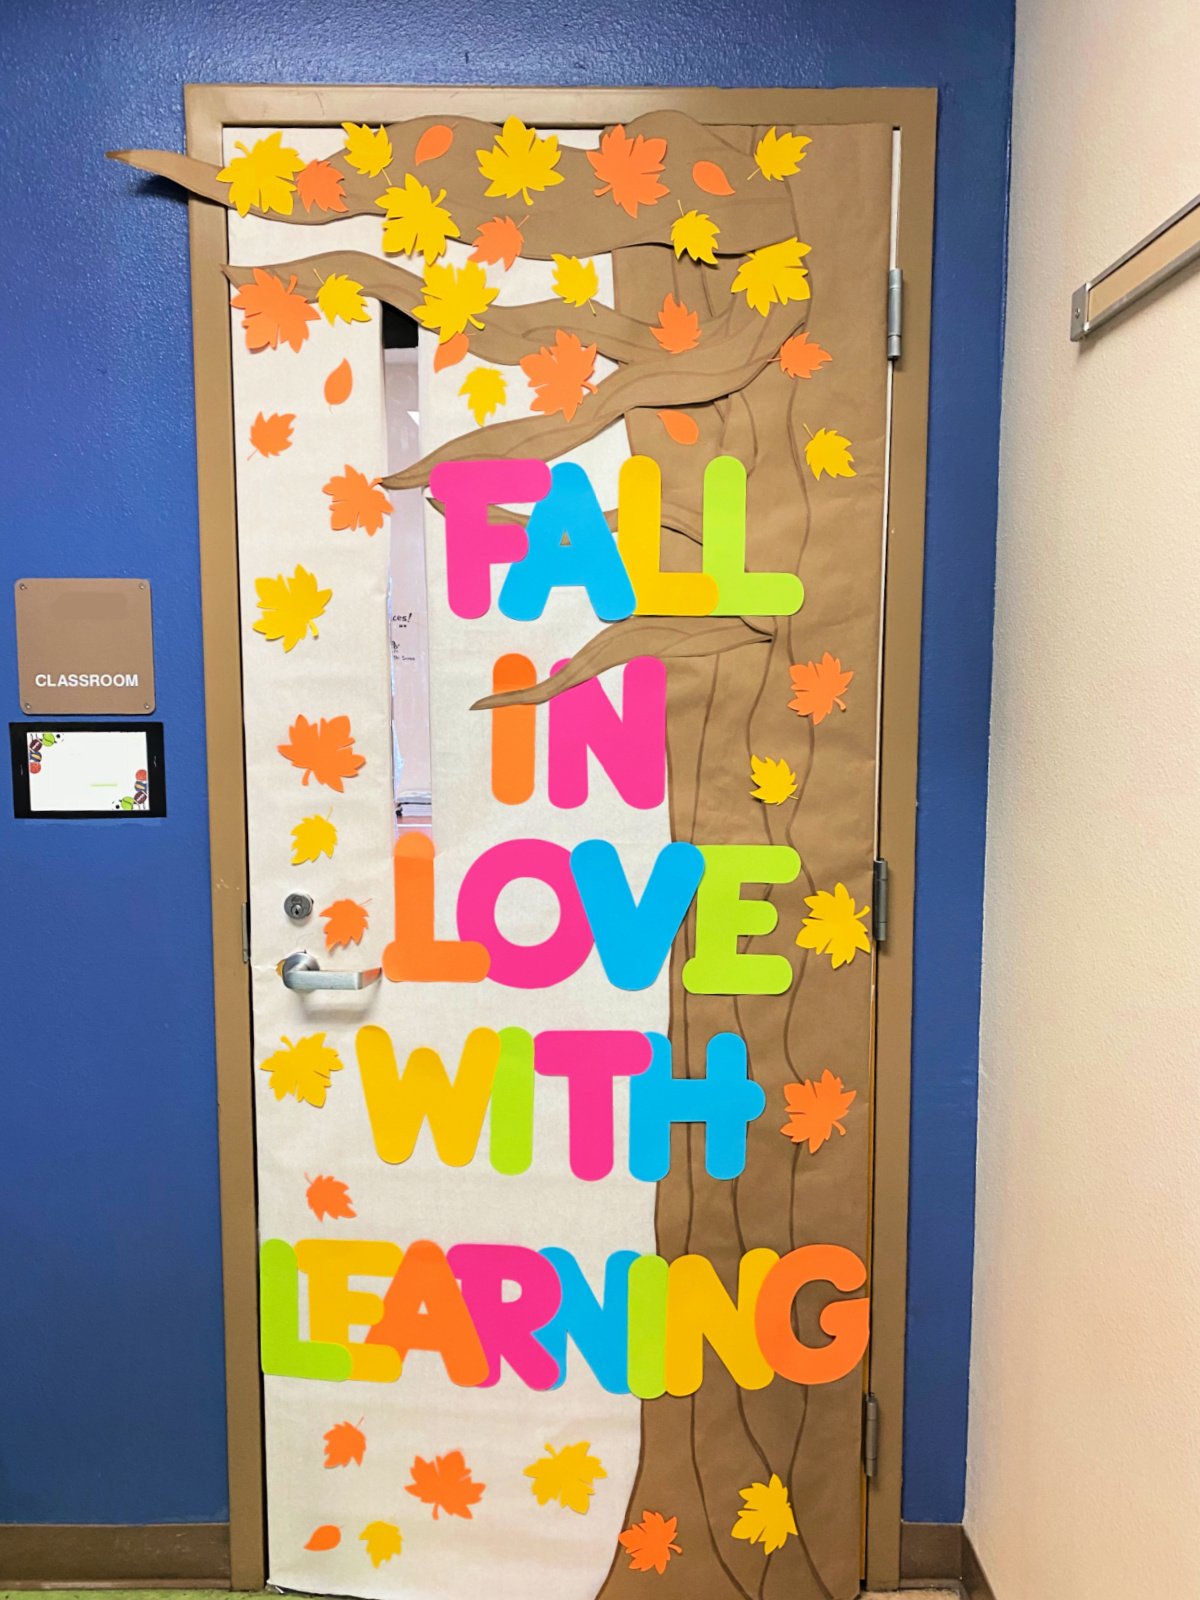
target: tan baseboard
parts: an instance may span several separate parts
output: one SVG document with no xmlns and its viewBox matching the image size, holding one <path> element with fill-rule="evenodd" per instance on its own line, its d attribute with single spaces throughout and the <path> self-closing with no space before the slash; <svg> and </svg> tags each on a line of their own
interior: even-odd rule
<svg viewBox="0 0 1200 1600">
<path fill-rule="evenodd" d="M 969 1538 L 960 1524 L 922 1523 L 903 1522 L 901 1526 L 900 1571 L 902 1585 L 950 1580 L 961 1587 L 968 1600 L 996 1600 L 993 1592 Z"/>
<path fill-rule="evenodd" d="M 228 1523 L 105 1525 L 0 1524 L 0 1589 L 140 1587 L 229 1587 L 230 1578 Z"/>
</svg>

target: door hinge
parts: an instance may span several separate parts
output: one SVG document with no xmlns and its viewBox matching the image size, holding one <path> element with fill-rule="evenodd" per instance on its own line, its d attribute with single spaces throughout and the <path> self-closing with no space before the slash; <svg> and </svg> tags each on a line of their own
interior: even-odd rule
<svg viewBox="0 0 1200 1600">
<path fill-rule="evenodd" d="M 876 1477 L 878 1460 L 879 1404 L 873 1393 L 867 1393 L 864 1398 L 863 1423 L 863 1466 L 865 1478 L 870 1479 Z"/>
<path fill-rule="evenodd" d="M 903 282 L 902 271 L 898 268 L 889 268 L 887 279 L 887 312 L 886 319 L 887 341 L 887 360 L 892 361 L 900 358 L 902 341 Z"/>
<path fill-rule="evenodd" d="M 241 908 L 242 958 L 244 964 L 249 964 L 250 958 L 250 931 L 248 902 L 243 902 Z"/>
<path fill-rule="evenodd" d="M 876 945 L 880 945 L 886 942 L 888 929 L 889 869 L 886 860 L 878 858 L 874 860 L 873 873 L 873 908 L 872 912 L 873 934 Z"/>
</svg>

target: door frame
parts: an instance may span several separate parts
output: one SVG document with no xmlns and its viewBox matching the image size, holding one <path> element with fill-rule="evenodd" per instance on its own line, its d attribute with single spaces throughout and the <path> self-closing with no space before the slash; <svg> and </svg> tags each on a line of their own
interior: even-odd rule
<svg viewBox="0 0 1200 1600">
<path fill-rule="evenodd" d="M 872 1329 L 865 1383 L 881 1408 L 877 1470 L 865 1486 L 865 1577 L 872 1588 L 899 1584 L 907 1257 L 910 1068 L 918 712 L 929 373 L 937 90 L 928 88 L 866 89 L 557 88 L 417 86 L 186 85 L 184 98 L 187 154 L 220 164 L 225 127 L 329 125 L 351 120 L 387 123 L 448 111 L 489 121 L 504 117 L 518 100 L 525 119 L 542 126 L 594 126 L 669 107 L 713 125 L 891 123 L 902 142 L 896 252 L 904 277 L 904 353 L 893 365 L 890 488 L 884 598 L 879 785 L 879 850 L 890 869 L 887 940 L 877 949 L 873 1078 L 870 1226 Z M 191 198 L 189 216 L 210 837 L 228 1452 L 230 1588 L 260 1589 L 265 1577 L 264 1445 L 258 1343 L 257 1234 L 250 991 L 245 922 L 248 886 L 229 291 L 218 268 L 227 258 L 226 211 Z"/>
</svg>

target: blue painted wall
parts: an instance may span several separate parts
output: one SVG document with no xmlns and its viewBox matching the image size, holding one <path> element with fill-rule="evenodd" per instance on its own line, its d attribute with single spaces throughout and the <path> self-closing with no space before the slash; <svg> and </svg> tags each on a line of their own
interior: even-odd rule
<svg viewBox="0 0 1200 1600">
<path fill-rule="evenodd" d="M 8 717 L 19 717 L 8 583 L 23 575 L 141 575 L 154 586 L 159 715 L 165 724 L 171 816 L 144 824 L 15 823 L 0 796 L 2 983 L 8 1020 L 0 1104 L 3 1283 L 0 1293 L 0 1521 L 125 1522 L 220 1519 L 226 1513 L 219 1246 L 199 596 L 185 209 L 101 158 L 109 146 L 182 147 L 181 85 L 186 81 L 376 81 L 938 86 L 941 104 L 920 800 L 911 1261 L 905 1509 L 910 1520 L 958 1520 L 962 1507 L 966 1426 L 980 945 L 1008 129 L 1013 33 L 1012 0 L 761 0 L 749 11 L 708 0 L 506 0 L 501 10 L 449 0 L 358 0 L 346 7 L 294 0 L 8 0 L 0 16 L 0 183 L 12 228 L 0 253 L 0 449 L 3 453 L 4 595 L 0 597 L 0 684 Z"/>
</svg>

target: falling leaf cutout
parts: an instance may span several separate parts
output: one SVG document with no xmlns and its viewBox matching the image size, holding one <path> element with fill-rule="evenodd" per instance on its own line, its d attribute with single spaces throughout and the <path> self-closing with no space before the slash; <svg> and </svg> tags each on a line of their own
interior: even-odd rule
<svg viewBox="0 0 1200 1600">
<path fill-rule="evenodd" d="M 249 148 L 241 142 L 235 143 L 235 149 L 242 152 L 217 173 L 218 180 L 229 184 L 230 201 L 243 218 L 251 208 L 287 216 L 292 214 L 295 185 L 292 181 L 305 165 L 296 150 L 282 145 L 282 133 L 277 131 L 257 141 Z"/>
<path fill-rule="evenodd" d="M 366 907 L 351 899 L 339 899 L 318 913 L 325 921 L 324 937 L 327 951 L 331 951 L 337 947 L 360 943 L 368 925 L 369 915 Z"/>
<path fill-rule="evenodd" d="M 658 324 L 650 330 L 663 349 L 672 354 L 679 354 L 695 347 L 700 341 L 699 315 L 669 293 L 665 297 L 659 313 Z"/>
<path fill-rule="evenodd" d="M 352 1464 L 361 1465 L 366 1447 L 366 1438 L 359 1427 L 347 1420 L 335 1425 L 324 1434 L 325 1456 L 324 1465 L 326 1469 L 336 1469 Z M 337 1214 L 353 1216 L 355 1212 L 351 1211 Z"/>
<path fill-rule="evenodd" d="M 323 486 L 323 490 L 330 498 L 330 531 L 363 530 L 372 537 L 382 527 L 383 517 L 392 511 L 392 503 L 378 486 L 379 479 L 369 480 L 358 470 L 347 464 L 343 474 L 334 476 Z"/>
<path fill-rule="evenodd" d="M 666 139 L 638 135 L 630 139 L 622 125 L 617 125 L 601 134 L 599 149 L 585 151 L 588 161 L 601 185 L 593 191 L 598 198 L 611 194 L 613 201 L 635 219 L 640 205 L 652 205 L 670 192 L 658 177 L 663 169 L 667 148 Z"/>
<path fill-rule="evenodd" d="M 292 428 L 295 418 L 294 414 L 272 414 L 269 418 L 260 411 L 251 425 L 249 432 L 249 439 L 253 450 L 265 457 L 278 456 L 292 445 Z"/>
<path fill-rule="evenodd" d="M 676 257 L 680 258 L 686 253 L 691 259 L 712 265 L 716 264 L 715 245 L 720 231 L 718 225 L 705 213 L 695 210 L 688 210 L 673 222 L 670 236 Z"/>
<path fill-rule="evenodd" d="M 290 1095 L 300 1102 L 319 1108 L 324 1106 L 332 1073 L 343 1069 L 343 1064 L 335 1050 L 325 1044 L 326 1033 L 322 1033 L 300 1038 L 294 1043 L 285 1036 L 281 1037 L 282 1049 L 275 1052 L 260 1063 L 259 1070 L 270 1074 L 269 1085 L 278 1101 Z"/>
<path fill-rule="evenodd" d="M 465 332 L 455 335 L 447 341 L 436 346 L 433 358 L 433 369 L 435 373 L 455 365 L 462 361 L 469 350 L 469 339 Z"/>
<path fill-rule="evenodd" d="M 526 205 L 532 205 L 531 191 L 538 192 L 563 182 L 562 175 L 555 171 L 561 154 L 555 135 L 541 137 L 514 115 L 505 120 L 491 150 L 476 150 L 480 174 L 489 180 L 485 198 L 501 197 L 511 199 L 520 193 Z"/>
<path fill-rule="evenodd" d="M 436 195 L 414 175 L 410 173 L 405 175 L 403 187 L 390 186 L 374 203 L 385 211 L 382 247 L 387 254 L 422 254 L 427 267 L 444 255 L 447 239 L 459 239 L 461 233 L 449 212 L 441 203 L 445 197 L 445 189 L 440 189 Z"/>
<path fill-rule="evenodd" d="M 298 866 L 314 862 L 322 855 L 332 858 L 337 842 L 337 829 L 327 817 L 314 815 L 305 818 L 291 830 L 292 846 L 291 865 Z"/>
<path fill-rule="evenodd" d="M 796 172 L 806 153 L 805 147 L 811 143 L 811 138 L 787 132 L 781 135 L 773 126 L 756 146 L 754 158 L 757 169 L 768 179 L 780 181 Z"/>
<path fill-rule="evenodd" d="M 552 258 L 554 266 L 552 285 L 555 294 L 567 304 L 579 308 L 589 303 L 598 292 L 599 280 L 593 261 L 584 262 L 578 258 L 555 254 Z"/>
<path fill-rule="evenodd" d="M 450 1515 L 472 1520 L 471 1506 L 479 1501 L 487 1485 L 473 1481 L 461 1451 L 454 1450 L 429 1462 L 417 1456 L 411 1467 L 412 1484 L 406 1485 L 406 1492 L 432 1507 L 433 1520 L 437 1520 L 441 1509 Z"/>
<path fill-rule="evenodd" d="M 480 224 L 469 260 L 489 264 L 502 262 L 506 271 L 510 269 L 520 254 L 524 244 L 524 236 L 519 225 L 511 217 L 495 217 L 488 221 Z"/>
<path fill-rule="evenodd" d="M 692 169 L 692 178 L 695 185 L 705 193 L 715 196 L 731 196 L 735 191 L 721 165 L 711 161 L 703 160 L 695 163 Z"/>
<path fill-rule="evenodd" d="M 765 317 L 773 305 L 809 299 L 811 292 L 803 259 L 812 248 L 793 237 L 751 252 L 742 259 L 731 286 L 731 293 L 745 293 L 749 306 Z"/>
<path fill-rule="evenodd" d="M 556 332 L 554 347 L 542 346 L 538 352 L 521 358 L 520 366 L 536 393 L 530 409 L 548 416 L 561 412 L 568 422 L 572 419 L 586 392 L 594 391 L 592 380 L 597 350 L 596 343 L 584 346 L 578 336 L 560 330 Z"/>
<path fill-rule="evenodd" d="M 358 1538 L 363 1541 L 374 1568 L 378 1568 L 383 1563 L 390 1560 L 401 1552 L 403 1539 L 396 1525 L 385 1521 L 373 1521 L 365 1526 Z"/>
<path fill-rule="evenodd" d="M 682 1554 L 681 1547 L 673 1542 L 677 1532 L 677 1517 L 666 1518 L 657 1512 L 643 1511 L 642 1519 L 618 1535 L 618 1541 L 630 1555 L 629 1570 L 646 1572 L 653 1570 L 662 1575 L 673 1554 Z"/>
<path fill-rule="evenodd" d="M 327 277 L 319 288 L 316 299 L 318 308 L 331 326 L 339 318 L 347 324 L 372 321 L 362 294 L 362 285 L 345 275 L 334 273 Z"/>
<path fill-rule="evenodd" d="M 348 359 L 344 358 L 330 373 L 325 380 L 323 393 L 327 404 L 334 406 L 344 403 L 350 396 L 353 386 L 353 373 Z"/>
<path fill-rule="evenodd" d="M 298 564 L 291 579 L 281 574 L 274 578 L 255 579 L 257 602 L 262 615 L 253 625 L 253 631 L 272 641 L 282 640 L 285 654 L 289 652 L 310 633 L 314 639 L 319 636 L 315 620 L 322 615 L 333 591 L 319 588 L 315 576 Z"/>
<path fill-rule="evenodd" d="M 354 1218 L 356 1214 L 346 1183 L 326 1175 L 319 1175 L 308 1184 L 306 1191 L 306 1203 L 320 1222 L 327 1218 L 342 1219 Z M 325 1436 L 327 1443 L 338 1430 L 334 1429 Z M 343 1465 L 343 1461 L 327 1461 L 326 1465 Z M 349 1428 L 351 1424 L 341 1424 L 339 1428 Z M 361 1460 L 361 1448 L 357 1459 Z"/>
<path fill-rule="evenodd" d="M 253 270 L 253 282 L 242 285 L 232 298 L 231 305 L 243 313 L 243 327 L 247 348 L 254 351 L 278 347 L 282 341 L 297 352 L 309 336 L 308 323 L 318 319 L 319 313 L 301 294 L 296 293 L 297 278 L 292 275 L 287 286 L 274 274 L 256 266 Z"/>
<path fill-rule="evenodd" d="M 788 1538 L 797 1536 L 797 1529 L 787 1489 L 776 1473 L 772 1473 L 767 1484 L 756 1482 L 739 1493 L 745 1504 L 739 1511 L 732 1532 L 733 1538 L 763 1545 L 766 1555 L 782 1547 Z"/>
<path fill-rule="evenodd" d="M 377 177 L 392 161 L 392 145 L 385 129 L 381 126 L 373 131 L 368 125 L 346 122 L 342 124 L 345 135 L 345 157 L 347 164 L 362 176 Z"/>
<path fill-rule="evenodd" d="M 303 1546 L 305 1550 L 316 1552 L 324 1552 L 335 1548 L 341 1543 L 341 1530 L 335 1525 L 326 1524 L 320 1526 L 315 1529 Z"/>
<path fill-rule="evenodd" d="M 814 726 L 819 725 L 832 710 L 835 705 L 844 712 L 846 708 L 842 698 L 854 676 L 854 670 L 843 671 L 840 659 L 825 651 L 820 663 L 794 664 L 789 668 L 794 696 L 787 704 L 800 716 L 811 716 Z"/>
<path fill-rule="evenodd" d="M 312 724 L 301 714 L 289 728 L 289 743 L 277 747 L 279 753 L 304 773 L 303 782 L 306 786 L 312 776 L 318 783 L 343 793 L 343 779 L 352 778 L 365 763 L 365 758 L 351 750 L 354 742 L 349 716 L 341 715 Z"/>
<path fill-rule="evenodd" d="M 564 1508 L 583 1514 L 587 1513 L 594 1490 L 594 1480 L 608 1476 L 599 1460 L 591 1455 L 589 1442 L 585 1441 L 566 1446 L 557 1451 L 549 1444 L 544 1445 L 545 1454 L 523 1469 L 525 1475 L 532 1479 L 531 1489 L 541 1506 L 556 1500 Z"/>
<path fill-rule="evenodd" d="M 419 138 L 414 151 L 414 165 L 419 166 L 428 161 L 436 159 L 446 153 L 451 147 L 454 135 L 451 128 L 443 124 L 434 124 L 425 130 Z"/>
<path fill-rule="evenodd" d="M 810 379 L 819 368 L 831 361 L 833 357 L 804 332 L 800 332 L 787 339 L 780 348 L 778 359 L 782 371 L 790 377 L 798 379 Z"/>
<path fill-rule="evenodd" d="M 845 1091 L 842 1079 L 826 1069 L 819 1080 L 785 1084 L 785 1094 L 789 1119 L 779 1130 L 798 1145 L 807 1143 L 810 1154 L 815 1154 L 836 1130 L 842 1136 L 846 1131 L 842 1121 L 857 1096 L 857 1090 Z"/>
<path fill-rule="evenodd" d="M 490 415 L 494 413 L 505 401 L 507 393 L 507 379 L 498 369 L 480 367 L 470 372 L 458 392 L 466 399 L 468 407 L 477 425 L 482 426 Z"/>
<path fill-rule="evenodd" d="M 344 196 L 344 176 L 326 160 L 313 159 L 298 173 L 296 180 L 296 190 L 307 214 L 314 208 L 331 213 L 345 213 L 347 208 Z"/>
<path fill-rule="evenodd" d="M 856 476 L 850 442 L 835 431 L 822 428 L 808 440 L 805 449 L 805 459 L 815 479 L 819 481 L 823 473 L 832 478 Z"/>
<path fill-rule="evenodd" d="M 870 952 L 870 939 L 864 923 L 870 912 L 870 906 L 856 908 L 854 900 L 843 884 L 838 882 L 832 894 L 821 889 L 804 900 L 810 910 L 795 941 L 798 947 L 829 955 L 834 969 L 852 962 L 857 952 Z"/>
<path fill-rule="evenodd" d="M 674 410 L 661 410 L 657 413 L 669 437 L 676 443 L 689 446 L 695 444 L 699 437 L 699 426 L 695 419 L 683 412 Z"/>
<path fill-rule="evenodd" d="M 796 775 L 783 759 L 763 758 L 751 755 L 752 797 L 768 804 L 780 804 L 795 794 L 797 786 Z"/>
</svg>

